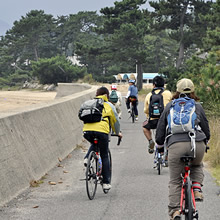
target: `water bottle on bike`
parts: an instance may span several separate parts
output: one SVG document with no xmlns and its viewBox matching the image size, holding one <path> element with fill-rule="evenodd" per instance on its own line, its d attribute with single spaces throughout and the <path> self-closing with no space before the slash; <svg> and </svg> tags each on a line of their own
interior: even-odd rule
<svg viewBox="0 0 220 220">
<path fill-rule="evenodd" d="M 98 172 L 101 173 L 102 169 L 102 161 L 100 156 L 99 155 L 98 162 Z"/>
</svg>

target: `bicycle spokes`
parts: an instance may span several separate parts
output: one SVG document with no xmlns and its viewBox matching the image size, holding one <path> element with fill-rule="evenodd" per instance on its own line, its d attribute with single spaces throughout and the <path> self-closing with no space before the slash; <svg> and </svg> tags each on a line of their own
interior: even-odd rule
<svg viewBox="0 0 220 220">
<path fill-rule="evenodd" d="M 94 152 L 91 152 L 88 158 L 88 162 L 86 172 L 86 184 L 87 194 L 90 200 L 91 198 L 91 201 L 94 197 L 96 192 L 98 179 L 97 178 L 97 161 L 96 156 Z"/>
</svg>

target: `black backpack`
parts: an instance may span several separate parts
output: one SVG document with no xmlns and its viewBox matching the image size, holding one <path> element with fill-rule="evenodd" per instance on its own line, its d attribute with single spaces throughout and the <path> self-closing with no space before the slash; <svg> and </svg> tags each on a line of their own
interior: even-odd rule
<svg viewBox="0 0 220 220">
<path fill-rule="evenodd" d="M 96 98 L 91 100 L 85 101 L 81 106 L 78 115 L 79 119 L 83 121 L 85 123 L 90 123 L 99 122 L 103 119 L 102 114 L 102 113 L 104 106 L 104 100 L 100 98 Z"/>
<path fill-rule="evenodd" d="M 149 114 L 150 118 L 160 118 L 161 115 L 164 109 L 163 97 L 162 94 L 164 90 L 164 88 L 154 88 L 152 91 L 152 96 L 150 98 L 149 110 Z M 158 89 L 162 90 L 157 94 L 156 95 L 155 90 L 159 90 Z"/>
</svg>

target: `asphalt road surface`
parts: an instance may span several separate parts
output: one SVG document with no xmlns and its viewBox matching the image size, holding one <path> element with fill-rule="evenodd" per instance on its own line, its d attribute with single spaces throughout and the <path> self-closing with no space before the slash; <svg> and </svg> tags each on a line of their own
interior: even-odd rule
<svg viewBox="0 0 220 220">
<path fill-rule="evenodd" d="M 120 146 L 116 145 L 118 139 L 113 137 L 110 144 L 110 148 L 112 153 L 113 166 L 112 187 L 108 194 L 104 194 L 99 184 L 95 199 L 91 201 L 88 198 L 86 192 L 85 181 L 79 181 L 85 176 L 85 170 L 83 167 L 83 158 L 85 154 L 85 150 L 78 148 L 71 153 L 71 155 L 61 162 L 59 167 L 52 169 L 45 177 L 44 182 L 37 187 L 32 187 L 5 206 L 0 208 L 0 220 L 7 220 L 94 220 L 92 219 L 102 220 L 168 220 L 167 208 L 168 200 L 168 190 L 169 172 L 168 168 L 164 168 L 160 176 L 157 173 L 153 168 L 153 156 L 147 153 L 147 142 L 142 132 L 142 123 L 145 118 L 143 111 L 143 102 L 138 105 L 139 113 L 139 122 L 132 124 L 124 105 L 121 122 L 121 126 L 123 134 L 123 140 Z M 199 216 L 200 220 L 220 220 L 220 187 L 216 186 L 214 180 L 206 170 L 205 172 L 205 180 L 203 189 L 205 198 L 203 203 L 198 204 Z M 57 185 L 49 185 L 49 181 L 55 182 Z"/>
</svg>

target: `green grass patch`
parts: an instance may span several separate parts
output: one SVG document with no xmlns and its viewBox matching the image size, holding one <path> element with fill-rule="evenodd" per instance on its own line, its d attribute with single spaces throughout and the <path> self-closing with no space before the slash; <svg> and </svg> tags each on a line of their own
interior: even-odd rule
<svg viewBox="0 0 220 220">
<path fill-rule="evenodd" d="M 145 95 L 146 96 L 150 91 L 151 93 L 152 89 L 143 89 L 139 91 L 138 94 L 141 95 Z"/>
<path fill-rule="evenodd" d="M 138 100 L 140 101 L 144 101 L 147 94 L 153 90 L 151 89 L 143 89 L 139 91 L 138 94 Z"/>
<path fill-rule="evenodd" d="M 207 161 L 211 170 L 212 175 L 216 178 L 217 183 L 220 184 L 220 141 L 219 137 L 220 131 L 220 117 L 212 116 L 210 117 L 209 118 L 209 123 L 211 135 L 211 138 L 208 144 L 208 145 L 210 148 L 205 156 L 204 160 Z"/>
<path fill-rule="evenodd" d="M 220 165 L 219 165 L 216 167 L 211 169 L 211 172 L 214 178 L 216 179 L 216 183 L 220 186 Z"/>
<path fill-rule="evenodd" d="M 10 86 L 12 87 L 8 86 L 0 86 L 0 90 L 5 91 L 17 91 L 22 89 L 22 86 L 20 85 L 18 86 Z"/>
</svg>

